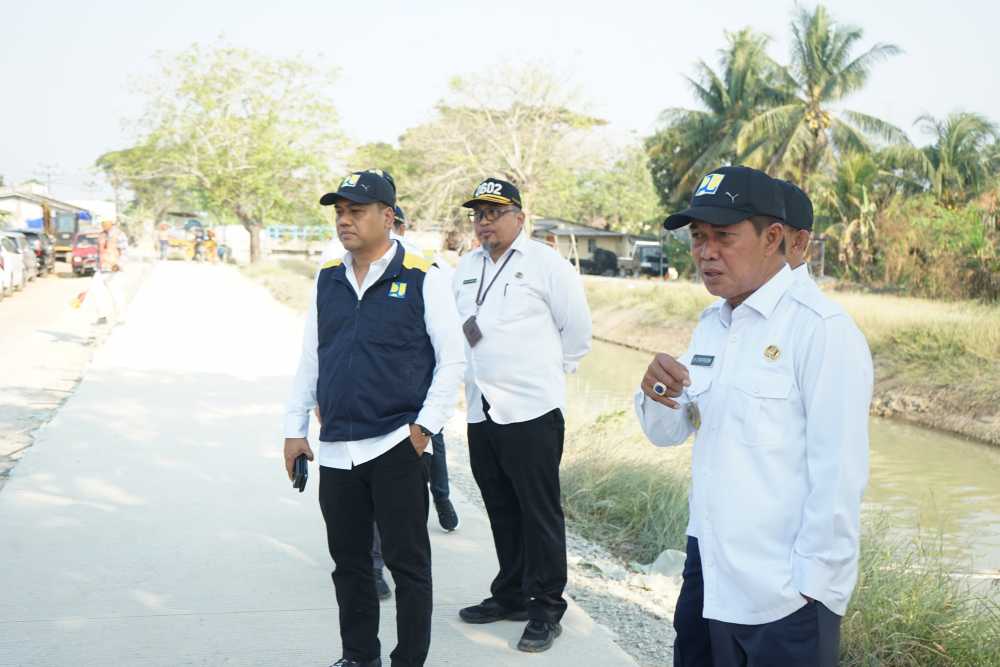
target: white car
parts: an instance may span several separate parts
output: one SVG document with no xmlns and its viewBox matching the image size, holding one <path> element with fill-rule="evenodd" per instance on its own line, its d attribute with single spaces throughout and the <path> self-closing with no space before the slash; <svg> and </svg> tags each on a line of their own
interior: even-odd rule
<svg viewBox="0 0 1000 667">
<path fill-rule="evenodd" d="M 2 258 L 3 267 L 0 271 L 0 286 L 5 294 L 10 294 L 17 290 L 22 290 L 27 282 L 27 277 L 24 265 L 23 256 L 15 240 L 2 232 L 0 232 L 0 258 Z"/>
</svg>

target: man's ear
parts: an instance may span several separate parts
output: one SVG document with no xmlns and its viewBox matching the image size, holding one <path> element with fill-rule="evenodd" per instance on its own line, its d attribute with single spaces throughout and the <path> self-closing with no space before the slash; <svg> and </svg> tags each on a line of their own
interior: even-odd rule
<svg viewBox="0 0 1000 667">
<path fill-rule="evenodd" d="M 811 240 L 811 232 L 804 230 L 799 230 L 796 234 L 796 247 L 801 248 L 803 252 L 807 251 Z"/>
<path fill-rule="evenodd" d="M 784 226 L 777 222 L 772 224 L 765 230 L 764 235 L 766 243 L 766 253 L 770 255 L 778 253 L 782 243 L 785 239 Z"/>
</svg>

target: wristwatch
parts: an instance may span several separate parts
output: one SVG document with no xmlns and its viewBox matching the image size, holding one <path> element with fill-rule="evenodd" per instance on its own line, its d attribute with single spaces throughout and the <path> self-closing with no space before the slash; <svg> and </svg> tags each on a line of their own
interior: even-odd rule
<svg viewBox="0 0 1000 667">
<path fill-rule="evenodd" d="M 415 424 L 419 429 L 423 435 L 429 438 L 433 436 L 433 433 L 430 431 L 425 427 L 419 424 Z"/>
</svg>

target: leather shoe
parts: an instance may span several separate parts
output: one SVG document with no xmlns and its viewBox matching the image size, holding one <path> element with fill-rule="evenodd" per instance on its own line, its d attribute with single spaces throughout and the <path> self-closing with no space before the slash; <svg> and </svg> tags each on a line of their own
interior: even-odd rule
<svg viewBox="0 0 1000 667">
<path fill-rule="evenodd" d="M 362 661 L 345 657 L 332 664 L 331 667 L 382 667 L 382 662 L 380 656 L 370 661 Z"/>
<path fill-rule="evenodd" d="M 505 620 L 522 621 L 528 618 L 527 611 L 523 609 L 519 610 L 511 609 L 502 605 L 493 598 L 489 598 L 476 605 L 461 609 L 459 613 L 461 619 L 467 623 L 474 624 L 482 624 Z"/>
<path fill-rule="evenodd" d="M 548 650 L 562 631 L 560 623 L 554 623 L 535 620 L 528 621 L 528 623 L 517 646 L 518 650 L 526 652 L 540 652 Z"/>
</svg>

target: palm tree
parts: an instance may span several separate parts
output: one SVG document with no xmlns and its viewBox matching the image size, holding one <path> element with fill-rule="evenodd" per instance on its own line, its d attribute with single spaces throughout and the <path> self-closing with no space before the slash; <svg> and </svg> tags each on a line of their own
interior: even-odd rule
<svg viewBox="0 0 1000 667">
<path fill-rule="evenodd" d="M 780 88 L 780 66 L 765 53 L 770 38 L 747 29 L 727 34 L 728 46 L 720 52 L 720 68 L 718 72 L 702 60 L 698 62 L 695 75 L 686 79 L 703 109 L 696 110 L 677 108 L 666 110 L 662 115 L 663 127 L 647 141 L 654 177 L 661 192 L 666 192 L 669 202 L 683 198 L 705 171 L 721 164 L 748 160 L 758 146 L 752 143 L 742 150 L 737 149 L 738 138 L 745 125 L 762 110 L 787 101 L 789 95 Z"/>
<path fill-rule="evenodd" d="M 766 168 L 803 184 L 835 152 L 866 152 L 872 149 L 871 138 L 878 138 L 893 142 L 906 141 L 904 133 L 892 125 L 875 117 L 855 111 L 833 111 L 831 107 L 864 87 L 875 64 L 901 52 L 896 45 L 878 43 L 860 55 L 852 55 L 864 35 L 861 28 L 836 23 L 822 4 L 811 11 L 799 7 L 791 25 L 793 40 L 790 66 L 785 70 L 785 84 L 795 91 L 788 102 L 762 112 L 744 127 L 739 136 L 739 149 L 764 146 L 771 151 Z"/>
<path fill-rule="evenodd" d="M 942 121 L 928 115 L 922 115 L 914 123 L 932 137 L 932 143 L 922 148 L 902 146 L 893 149 L 895 164 L 912 173 L 932 192 L 939 202 L 947 206 L 952 206 L 966 201 L 983 190 L 997 173 L 1000 141 L 1000 132 L 997 125 L 981 114 L 968 112 L 957 112 L 949 115 Z"/>
</svg>

